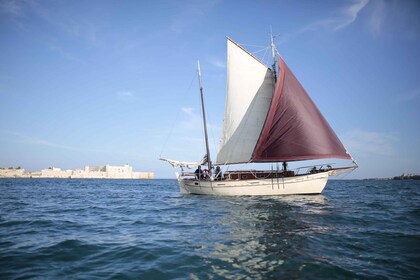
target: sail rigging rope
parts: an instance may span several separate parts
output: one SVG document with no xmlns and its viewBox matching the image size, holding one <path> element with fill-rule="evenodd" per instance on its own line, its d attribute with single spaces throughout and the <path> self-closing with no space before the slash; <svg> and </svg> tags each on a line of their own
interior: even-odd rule
<svg viewBox="0 0 420 280">
<path fill-rule="evenodd" d="M 269 178 L 270 175 L 274 174 L 274 173 L 272 168 L 272 171 L 268 173 L 265 177 L 257 177 L 257 173 L 254 173 L 252 169 L 250 171 L 253 176 L 257 179 L 265 179 Z"/>
<path fill-rule="evenodd" d="M 264 45 L 258 45 L 246 44 L 238 43 L 239 46 L 243 47 L 247 46 L 248 47 L 260 48 L 257 50 L 252 52 L 248 52 L 258 58 L 262 62 L 267 65 L 271 65 L 270 64 L 265 61 L 267 53 L 271 50 L 271 45 L 267 46 L 268 45 L 262 46 Z M 264 52 L 262 58 L 259 56 L 254 55 L 261 52 Z M 277 49 L 277 48 L 275 48 L 275 49 L 278 54 Z"/>
<path fill-rule="evenodd" d="M 266 46 L 261 45 L 257 45 L 245 44 L 237 43 L 241 46 L 248 46 L 252 47 L 265 48 Z"/>
<path fill-rule="evenodd" d="M 266 59 L 267 53 L 271 51 L 271 44 L 267 46 L 247 44 L 238 43 L 238 45 L 240 45 L 242 47 L 246 46 L 249 47 L 259 48 L 259 50 L 253 52 L 249 52 L 253 55 L 264 51 L 262 58 L 258 58 L 267 65 L 271 65 L 271 63 L 267 63 Z M 275 44 L 274 45 L 274 49 L 277 55 L 280 56 L 280 55 L 277 48 Z M 278 34 L 273 36 L 274 41 L 276 41 L 276 38 L 281 34 Z M 257 57 L 256 55 L 255 57 Z"/>
<path fill-rule="evenodd" d="M 353 168 L 353 169 L 347 172 L 343 172 L 340 174 L 336 175 L 337 177 L 340 176 L 342 177 L 339 179 L 343 179 L 345 178 L 357 168 Z"/>
</svg>

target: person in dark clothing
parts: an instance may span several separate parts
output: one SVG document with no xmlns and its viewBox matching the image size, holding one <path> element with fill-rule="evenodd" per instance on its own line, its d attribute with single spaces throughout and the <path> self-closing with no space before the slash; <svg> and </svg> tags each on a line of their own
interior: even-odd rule
<svg viewBox="0 0 420 280">
<path fill-rule="evenodd" d="M 219 181 L 222 180 L 222 174 L 221 170 L 219 166 L 216 166 L 215 173 L 215 180 Z"/>
<path fill-rule="evenodd" d="M 283 162 L 283 171 L 287 171 L 287 166 L 288 166 L 287 162 Z"/>
<path fill-rule="evenodd" d="M 197 166 L 199 167 L 195 170 L 194 174 L 195 172 L 196 179 L 201 180 L 199 179 L 203 179 L 203 173 L 201 167 L 202 166 Z"/>
</svg>

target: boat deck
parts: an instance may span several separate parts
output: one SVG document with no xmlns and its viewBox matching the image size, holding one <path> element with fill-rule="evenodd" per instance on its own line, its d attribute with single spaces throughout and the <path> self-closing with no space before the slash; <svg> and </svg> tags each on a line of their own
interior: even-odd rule
<svg viewBox="0 0 420 280">
<path fill-rule="evenodd" d="M 248 180 L 262 179 L 285 178 L 298 177 L 318 173 L 327 172 L 332 169 L 318 169 L 313 171 L 308 170 L 307 172 L 301 173 L 293 171 L 267 171 L 247 170 L 227 171 L 223 174 L 221 178 L 214 178 L 215 181 Z M 191 180 L 204 181 L 208 181 L 209 177 L 204 173 L 203 177 L 199 180 L 197 180 L 194 173 L 184 173 L 181 175 L 184 179 L 188 179 L 189 176 Z"/>
</svg>

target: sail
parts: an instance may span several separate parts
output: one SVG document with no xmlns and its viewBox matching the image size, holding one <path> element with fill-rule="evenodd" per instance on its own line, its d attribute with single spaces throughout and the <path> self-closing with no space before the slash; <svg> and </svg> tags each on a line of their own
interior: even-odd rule
<svg viewBox="0 0 420 280">
<path fill-rule="evenodd" d="M 272 71 L 250 54 L 234 42 L 228 38 L 227 49 L 227 91 L 224 120 L 222 131 L 220 147 L 217 157 L 217 163 L 221 164 L 232 163 L 244 163 L 250 161 L 263 126 L 269 109 L 274 90 L 274 85 Z"/>
<path fill-rule="evenodd" d="M 326 158 L 336 158 L 351 159 L 345 148 L 309 96 L 283 60 L 279 56 L 279 75 L 270 109 L 263 129 L 252 159 L 253 162 L 288 161 L 304 160 Z"/>
<path fill-rule="evenodd" d="M 168 163 L 174 167 L 185 167 L 190 169 L 198 166 L 207 164 L 207 155 L 205 155 L 203 159 L 199 162 L 190 162 L 180 161 L 163 158 L 159 158 L 160 160 L 168 162 Z"/>
</svg>

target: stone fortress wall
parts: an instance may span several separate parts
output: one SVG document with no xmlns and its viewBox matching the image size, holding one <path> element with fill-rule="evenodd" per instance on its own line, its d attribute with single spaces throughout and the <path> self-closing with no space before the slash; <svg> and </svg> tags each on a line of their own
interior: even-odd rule
<svg viewBox="0 0 420 280">
<path fill-rule="evenodd" d="M 132 167 L 128 165 L 116 166 L 104 165 L 106 166 L 87 166 L 83 169 L 69 170 L 62 170 L 56 167 L 52 167 L 35 172 L 27 172 L 23 169 L 19 167 L 17 168 L 0 168 L 0 178 L 83 178 L 106 179 L 154 179 L 154 172 L 134 172 Z"/>
</svg>

